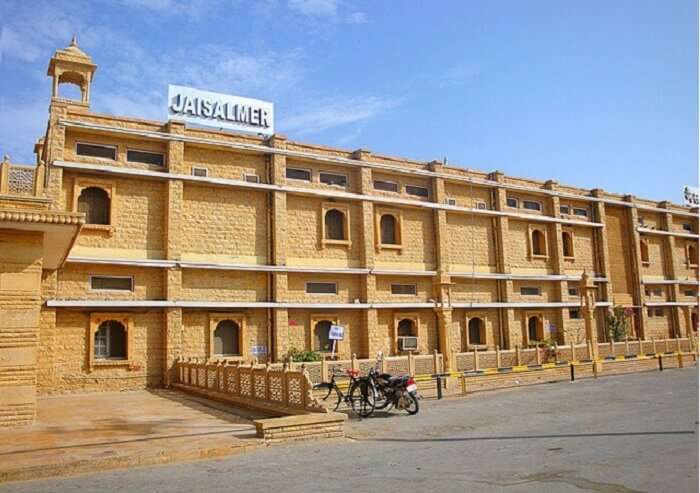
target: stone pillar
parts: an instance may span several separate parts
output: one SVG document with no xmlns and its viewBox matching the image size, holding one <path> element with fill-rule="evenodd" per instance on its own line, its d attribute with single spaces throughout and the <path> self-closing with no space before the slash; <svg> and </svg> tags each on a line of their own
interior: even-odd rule
<svg viewBox="0 0 700 493">
<path fill-rule="evenodd" d="M 669 235 L 664 236 L 663 250 L 664 272 L 666 279 L 678 280 L 678 276 L 677 265 L 681 262 L 676 258 L 676 251 L 675 247 L 676 237 Z M 678 306 L 670 307 L 671 313 L 671 317 L 672 331 L 675 337 L 683 337 L 683 332 L 681 329 L 683 321 L 682 307 Z M 677 302 L 681 299 L 680 294 L 680 288 L 679 284 L 676 283 L 667 285 L 668 301 Z M 670 211 L 662 215 L 662 228 L 668 231 L 673 231 L 673 219 Z M 668 210 L 670 207 L 670 202 L 664 201 L 659 204 L 660 207 Z"/>
<path fill-rule="evenodd" d="M 45 162 L 48 167 L 48 172 L 47 186 L 45 192 L 45 196 L 55 199 L 49 206 L 52 209 L 64 209 L 63 201 L 58 200 L 62 193 L 62 182 L 63 168 L 53 166 L 53 161 L 64 159 L 66 129 L 59 121 L 67 117 L 67 107 L 66 103 L 53 100 L 50 105 L 49 110 L 49 119 L 45 143 Z"/>
<path fill-rule="evenodd" d="M 271 265 L 286 266 L 288 233 L 287 228 L 287 192 L 273 191 L 270 198 L 270 226 L 269 230 L 271 237 L 267 239 L 272 245 L 270 256 Z M 289 350 L 289 334 L 288 313 L 287 309 L 273 308 L 272 319 L 272 332 L 273 348 L 271 352 L 273 361 L 277 362 L 282 360 Z M 286 182 L 286 155 L 271 152 L 269 156 L 268 173 L 269 183 L 283 186 Z M 278 302 L 287 301 L 288 273 L 275 273 L 270 275 L 272 302 Z M 287 140 L 285 136 L 276 134 L 268 140 L 268 145 L 274 149 L 285 149 Z"/>
<path fill-rule="evenodd" d="M 631 248 L 629 252 L 631 256 L 632 276 L 634 284 L 634 290 L 633 294 L 634 304 L 640 307 L 640 313 L 637 319 L 639 323 L 637 337 L 643 339 L 647 339 L 646 329 L 648 322 L 646 308 L 645 304 L 646 300 L 644 287 L 642 281 L 642 267 L 640 243 L 641 237 L 637 229 L 638 225 L 638 212 L 635 204 L 635 197 L 632 195 L 628 195 L 623 198 L 632 204 L 628 209 L 628 218 L 630 226 Z"/>
<path fill-rule="evenodd" d="M 549 250 L 551 253 L 550 264 L 555 275 L 566 275 L 566 270 L 563 246 L 563 225 L 560 223 L 552 223 L 549 227 L 550 236 L 549 241 Z M 557 324 L 559 328 L 557 336 L 559 344 L 564 344 L 569 343 L 573 336 L 567 332 L 567 323 L 569 319 L 569 312 L 568 308 L 562 308 L 558 310 Z M 568 282 L 564 281 L 554 282 L 555 288 L 555 295 L 559 301 L 566 301 L 568 298 Z M 558 196 L 550 196 L 548 205 L 552 216 L 558 217 L 560 208 L 560 200 Z M 558 184 L 554 180 L 550 180 L 545 183 L 545 188 L 549 190 L 557 190 Z"/>
<path fill-rule="evenodd" d="M 435 250 L 437 274 L 433 281 L 434 292 L 435 298 L 439 304 L 436 308 L 439 346 L 439 350 L 443 355 L 444 369 L 449 373 L 455 366 L 455 353 L 459 351 L 459 332 L 452 320 L 452 311 L 450 295 L 451 283 L 447 236 L 447 211 L 442 209 L 434 209 L 434 224 L 436 248 Z M 446 199 L 444 179 L 435 175 L 432 179 L 433 193 L 433 200 L 439 204 L 444 204 Z M 438 161 L 434 161 L 429 164 L 431 171 L 442 173 L 443 165 Z"/>
<path fill-rule="evenodd" d="M 598 346 L 597 333 L 594 328 L 595 308 L 595 296 L 596 286 L 591 276 L 584 270 L 581 280 L 579 289 L 583 307 L 582 309 L 585 324 L 586 336 L 587 341 L 591 344 L 592 354 L 592 358 L 594 361 L 598 359 Z"/>
<path fill-rule="evenodd" d="M 373 203 L 364 199 L 360 204 L 362 211 L 362 224 L 361 231 L 362 249 L 361 253 L 364 268 L 371 270 L 375 268 L 376 251 L 375 246 L 374 215 Z M 375 358 L 377 353 L 383 350 L 383 339 L 378 332 L 378 311 L 372 308 L 363 311 L 362 316 L 364 335 L 364 348 L 368 358 Z M 362 301 L 366 303 L 372 303 L 376 301 L 376 275 L 368 274 L 362 278 Z M 359 186 L 359 193 L 366 195 L 372 194 L 373 184 L 372 169 L 367 167 L 361 167 L 357 174 Z M 363 149 L 359 149 L 353 152 L 353 158 L 362 161 L 369 160 L 371 152 Z"/>
<path fill-rule="evenodd" d="M 41 288 L 43 257 L 43 235 L 39 232 L 0 230 L 0 242 L 3 246 L 3 257 L 0 266 L 0 427 L 32 424 L 36 414 L 37 374 L 37 359 L 38 355 L 40 308 L 42 303 Z"/>
<path fill-rule="evenodd" d="M 594 232 L 594 264 L 598 271 L 592 274 L 605 278 L 609 281 L 602 284 L 599 289 L 600 301 L 613 301 L 613 287 L 611 278 L 610 257 L 608 247 L 608 240 L 604 227 L 597 227 Z M 605 209 L 605 203 L 601 201 L 593 202 L 593 210 L 592 219 L 597 222 L 604 224 L 606 216 Z M 591 195 L 597 198 L 603 198 L 605 192 L 601 189 L 593 189 Z M 604 324 L 597 331 L 599 338 L 603 340 L 606 338 L 606 332 Z"/>
<path fill-rule="evenodd" d="M 499 308 L 498 312 L 499 328 L 499 339 L 502 349 L 511 349 L 517 344 L 521 344 L 521 334 L 520 325 L 515 319 L 515 310 L 510 308 Z M 509 221 L 508 216 L 497 216 L 493 218 L 495 232 L 494 237 L 496 245 L 497 268 L 500 273 L 511 274 L 508 251 Z M 513 281 L 498 280 L 498 302 L 510 302 L 513 298 Z M 505 189 L 498 187 L 492 190 L 492 208 L 497 211 L 505 211 L 507 194 Z M 503 183 L 505 179 L 504 174 L 498 170 L 489 174 L 489 179 L 497 183 Z"/>
</svg>

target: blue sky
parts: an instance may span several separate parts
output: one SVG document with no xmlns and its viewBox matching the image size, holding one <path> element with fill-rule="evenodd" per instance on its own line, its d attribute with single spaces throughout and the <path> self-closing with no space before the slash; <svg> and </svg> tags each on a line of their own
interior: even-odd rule
<svg viewBox="0 0 700 493">
<path fill-rule="evenodd" d="M 698 182 L 698 12 L 695 0 L 585 0 L 516 0 L 436 2 L 397 2 L 322 0 L 201 1 L 157 0 L 18 2 L 4 0 L 0 6 L 0 152 L 8 152 L 14 162 L 33 162 L 32 143 L 44 131 L 51 87 L 45 69 L 55 48 L 67 46 L 73 33 L 98 66 L 92 90 L 92 109 L 96 111 L 165 120 L 168 82 L 274 101 L 277 130 L 292 139 L 426 160 L 448 158 L 450 164 L 581 186 L 681 202 L 681 186 Z"/>
</svg>

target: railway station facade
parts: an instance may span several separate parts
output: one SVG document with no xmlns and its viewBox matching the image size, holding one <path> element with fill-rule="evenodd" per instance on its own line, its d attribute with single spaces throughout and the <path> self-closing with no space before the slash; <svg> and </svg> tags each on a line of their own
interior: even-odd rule
<svg viewBox="0 0 700 493">
<path fill-rule="evenodd" d="M 33 420 L 36 395 L 84 391 L 116 390 L 167 385 L 176 358 L 281 361 L 293 350 L 329 352 L 329 326 L 344 326 L 344 338 L 336 344 L 337 357 L 441 353 L 448 367 L 454 354 L 475 349 L 525 347 L 548 339 L 563 343 L 607 340 L 606 317 L 614 307 L 624 307 L 632 338 L 692 337 L 698 323 L 698 210 L 678 205 L 536 180 L 375 154 L 363 148 L 351 151 L 292 141 L 279 134 L 265 137 L 190 127 L 179 121 L 158 122 L 91 112 L 90 87 L 97 65 L 74 43 L 52 56 L 47 73 L 54 80 L 46 133 L 35 142 L 36 166 L 21 166 L 4 159 L 0 169 L 0 424 L 22 424 Z M 582 312 L 582 275 L 585 271 L 596 285 L 592 331 L 587 333 Z M 66 83 L 78 85 L 82 94 L 78 101 L 62 97 L 61 87 Z"/>
</svg>

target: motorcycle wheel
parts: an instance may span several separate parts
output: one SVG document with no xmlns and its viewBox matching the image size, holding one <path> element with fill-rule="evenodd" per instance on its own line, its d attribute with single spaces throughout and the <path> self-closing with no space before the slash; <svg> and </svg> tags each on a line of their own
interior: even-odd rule
<svg viewBox="0 0 700 493">
<path fill-rule="evenodd" d="M 391 397 L 386 395 L 382 389 L 378 387 L 375 405 L 375 409 L 383 410 L 389 406 L 393 402 Z"/>
<path fill-rule="evenodd" d="M 419 402 L 417 396 L 413 393 L 409 393 L 407 397 L 409 404 L 405 408 L 409 415 L 416 415 L 419 411 Z"/>
</svg>

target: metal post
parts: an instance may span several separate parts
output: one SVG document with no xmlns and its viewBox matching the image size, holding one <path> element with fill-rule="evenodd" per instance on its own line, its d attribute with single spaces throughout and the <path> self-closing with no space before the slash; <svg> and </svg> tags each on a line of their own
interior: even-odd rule
<svg viewBox="0 0 700 493">
<path fill-rule="evenodd" d="M 437 375 L 436 377 L 437 387 L 437 399 L 440 400 L 442 399 L 442 379 L 441 375 Z"/>
<path fill-rule="evenodd" d="M 570 365 L 570 377 L 572 382 L 576 381 L 575 380 L 575 366 L 572 362 Z"/>
</svg>

